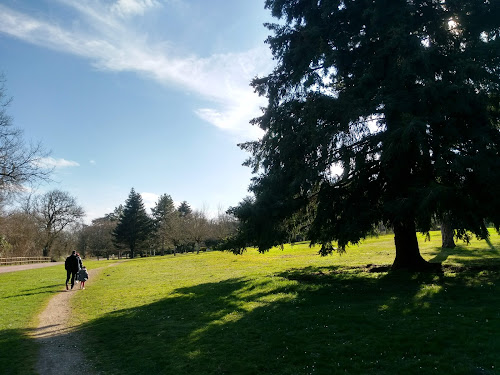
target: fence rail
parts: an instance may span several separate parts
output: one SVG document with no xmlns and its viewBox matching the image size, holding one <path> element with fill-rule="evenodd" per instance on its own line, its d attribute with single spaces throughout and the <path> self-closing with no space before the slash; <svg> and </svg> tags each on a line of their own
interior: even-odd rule
<svg viewBox="0 0 500 375">
<path fill-rule="evenodd" d="M 3 265 L 13 265 L 22 264 L 37 263 L 41 263 L 50 262 L 52 258 L 48 257 L 6 257 L 4 258 L 0 258 L 0 266 Z"/>
</svg>

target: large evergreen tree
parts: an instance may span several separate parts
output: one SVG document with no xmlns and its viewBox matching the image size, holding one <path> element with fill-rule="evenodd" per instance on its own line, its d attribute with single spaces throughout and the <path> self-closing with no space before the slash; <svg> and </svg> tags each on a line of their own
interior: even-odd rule
<svg viewBox="0 0 500 375">
<path fill-rule="evenodd" d="M 170 195 L 165 194 L 161 195 L 156 204 L 152 209 L 153 221 L 154 225 L 155 235 L 156 244 L 160 246 L 163 256 L 168 240 L 168 232 L 170 227 L 170 223 L 173 219 L 172 215 L 173 216 L 175 212 L 175 206 L 173 200 Z"/>
<path fill-rule="evenodd" d="M 173 200 L 170 195 L 164 194 L 159 197 L 159 198 L 156 204 L 152 209 L 152 215 L 156 222 L 160 223 L 168 218 L 168 216 L 172 214 L 175 210 L 175 206 Z"/>
<path fill-rule="evenodd" d="M 190 215 L 192 212 L 192 210 L 190 206 L 187 202 L 188 201 L 183 201 L 179 206 L 177 209 L 177 210 L 181 217 L 185 217 Z"/>
<path fill-rule="evenodd" d="M 119 218 L 119 221 L 113 232 L 114 243 L 118 246 L 125 246 L 129 248 L 130 252 L 130 257 L 133 258 L 137 249 L 141 246 L 152 232 L 153 228 L 152 220 L 147 215 L 141 195 L 132 188 L 128 198 L 125 203 L 122 214 Z"/>
<path fill-rule="evenodd" d="M 432 218 L 450 214 L 457 235 L 469 230 L 481 237 L 488 237 L 484 218 L 500 225 L 500 156 L 499 114 L 491 100 L 500 96 L 500 2 L 484 0 L 359 0 L 267 0 L 266 5 L 281 22 L 267 25 L 274 34 L 267 39 L 278 65 L 270 75 L 252 81 L 256 91 L 269 99 L 262 116 L 252 121 L 266 132 L 261 140 L 241 145 L 253 154 L 247 163 L 257 173 L 250 188 L 256 199 L 245 201 L 231 211 L 242 221 L 241 236 L 263 250 L 288 239 L 291 227 L 302 221 L 312 242 L 322 244 L 323 255 L 333 250 L 332 241 L 337 241 L 340 249 L 357 243 L 381 222 L 393 228 L 395 235 L 396 255 L 393 267 L 419 270 L 431 267 L 420 255 L 415 231 L 429 231 Z M 340 174 L 335 173 L 336 167 L 343 168 Z"/>
</svg>

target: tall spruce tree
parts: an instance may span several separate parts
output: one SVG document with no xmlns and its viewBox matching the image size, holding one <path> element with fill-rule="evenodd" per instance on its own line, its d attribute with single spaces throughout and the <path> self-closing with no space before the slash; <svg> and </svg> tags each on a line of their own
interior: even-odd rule
<svg viewBox="0 0 500 375">
<path fill-rule="evenodd" d="M 192 210 L 190 206 L 187 202 L 188 201 L 183 201 L 179 206 L 177 209 L 177 210 L 181 217 L 185 217 L 189 216 L 192 212 Z"/>
<path fill-rule="evenodd" d="M 142 199 L 141 195 L 132 188 L 128 198 L 125 203 L 122 214 L 119 218 L 119 222 L 113 232 L 114 242 L 116 246 L 124 246 L 129 247 L 131 259 L 135 256 L 136 251 L 146 240 L 153 230 L 153 225 L 152 221 L 147 214 Z"/>
<path fill-rule="evenodd" d="M 173 200 L 170 195 L 164 194 L 159 197 L 159 198 L 156 204 L 152 209 L 152 213 L 154 220 L 158 223 L 160 223 L 168 218 L 168 216 L 172 214 L 175 210 L 175 206 Z"/>
<path fill-rule="evenodd" d="M 157 244 L 161 249 L 162 255 L 164 255 L 167 242 L 167 233 L 169 230 L 170 225 L 170 221 L 173 220 L 172 216 L 175 211 L 175 206 L 173 200 L 170 195 L 164 194 L 161 195 L 156 204 L 152 209 L 153 222 L 154 226 L 155 238 Z"/>
<path fill-rule="evenodd" d="M 483 238 L 489 236 L 483 219 L 500 225 L 500 156 L 499 115 L 495 100 L 500 94 L 500 2 L 484 0 L 367 0 L 363 1 L 327 0 L 267 0 L 265 5 L 281 23 L 266 25 L 274 34 L 267 39 L 277 64 L 273 72 L 265 77 L 255 79 L 252 84 L 258 93 L 267 97 L 268 103 L 262 116 L 252 121 L 266 132 L 261 140 L 239 145 L 253 155 L 246 163 L 256 173 L 250 188 L 256 197 L 230 209 L 242 222 L 240 248 L 249 242 L 263 251 L 288 239 L 292 222 L 304 221 L 309 239 L 322 245 L 322 254 L 333 252 L 332 241 L 336 241 L 340 250 L 361 240 L 379 223 L 392 227 L 395 235 L 396 256 L 393 267 L 417 270 L 432 268 L 420 255 L 415 231 L 429 231 L 433 217 L 452 216 L 455 233 L 459 235 L 470 231 Z M 343 168 L 340 174 L 334 173 L 337 167 Z"/>
</svg>

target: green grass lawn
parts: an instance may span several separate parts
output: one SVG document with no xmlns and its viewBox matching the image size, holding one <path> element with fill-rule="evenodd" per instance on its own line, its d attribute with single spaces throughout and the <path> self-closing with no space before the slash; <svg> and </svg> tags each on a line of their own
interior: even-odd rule
<svg viewBox="0 0 500 375">
<path fill-rule="evenodd" d="M 29 331 L 36 327 L 34 317 L 54 294 L 64 285 L 65 277 L 64 267 L 60 268 L 56 266 L 48 268 L 0 274 L 0 374 L 26 374 L 31 373 L 36 359 L 37 348 L 33 341 L 28 336 Z"/>
<path fill-rule="evenodd" d="M 369 239 L 360 246 L 349 248 L 346 254 L 321 257 L 304 243 L 261 254 L 251 249 L 242 256 L 216 252 L 138 259 L 103 268 L 96 278 L 89 280 L 86 291 L 78 291 L 73 299 L 74 319 L 81 322 L 78 329 L 83 338 L 82 349 L 104 374 L 457 374 L 500 374 L 500 237 L 493 233 L 490 246 L 484 241 L 474 241 L 468 246 L 461 244 L 454 250 L 441 251 L 439 233 L 432 233 L 430 242 L 419 236 L 420 248 L 425 259 L 443 262 L 446 266 L 444 275 L 371 272 L 367 264 L 389 266 L 394 259 L 394 244 L 392 235 Z M 30 326 L 21 322 L 12 328 L 3 323 L 10 315 L 2 314 L 0 323 L 0 354 L 9 342 L 7 338 L 15 329 L 17 335 L 13 340 L 33 350 L 32 344 L 25 335 Z M 43 294 L 26 296 L 32 307 L 27 309 L 25 321 L 29 321 L 57 288 L 47 280 L 48 289 L 41 283 L 29 287 Z M 10 304 L 17 294 L 27 294 L 26 277 L 13 281 L 8 295 L 3 293 L 4 283 L 9 274 L 0 275 L 1 301 Z M 28 367 L 14 368 L 11 373 L 25 373 Z M 16 309 L 28 302 L 19 300 L 11 309 Z M 97 263 L 86 263 L 91 270 Z"/>
</svg>

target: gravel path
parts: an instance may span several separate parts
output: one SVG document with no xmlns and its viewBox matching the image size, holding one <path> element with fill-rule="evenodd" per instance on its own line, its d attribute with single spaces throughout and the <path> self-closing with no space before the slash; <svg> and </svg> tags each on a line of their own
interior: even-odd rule
<svg viewBox="0 0 500 375">
<path fill-rule="evenodd" d="M 80 286 L 77 284 L 73 290 L 67 291 L 63 289 L 50 300 L 46 308 L 39 316 L 39 323 L 37 328 L 31 335 L 40 343 L 40 349 L 37 363 L 36 370 L 39 375 L 46 375 L 85 374 L 92 375 L 98 373 L 88 361 L 86 361 L 80 349 L 80 345 L 85 342 L 75 330 L 79 323 L 71 320 L 70 300 L 75 293 L 84 293 L 85 290 L 75 289 Z M 91 277 L 95 276 L 95 272 L 91 273 Z"/>
<path fill-rule="evenodd" d="M 72 375 L 77 374 L 98 375 L 99 373 L 84 357 L 80 349 L 85 340 L 81 338 L 79 333 L 74 330 L 78 327 L 79 322 L 71 321 L 70 299 L 77 293 L 85 293 L 85 290 L 79 290 L 79 284 L 76 284 L 73 290 L 66 291 L 63 284 L 60 292 L 50 299 L 47 306 L 38 317 L 38 327 L 30 334 L 39 344 L 40 348 L 36 366 L 36 372 L 40 375 Z M 8 266 L 0 268 L 0 272 L 10 272 L 56 265 L 63 265 L 64 262 L 52 263 L 32 264 L 17 266 Z M 95 270 L 89 270 L 89 282 L 98 275 L 100 268 Z M 63 268 L 62 274 L 66 273 Z"/>
</svg>

